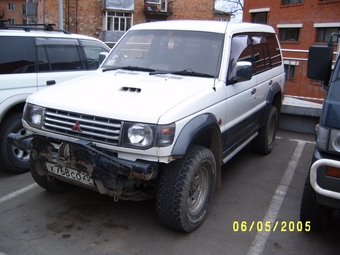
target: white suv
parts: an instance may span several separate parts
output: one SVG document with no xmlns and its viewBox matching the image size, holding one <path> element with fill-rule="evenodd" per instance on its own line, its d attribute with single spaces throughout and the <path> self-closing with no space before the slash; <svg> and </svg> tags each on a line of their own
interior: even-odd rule
<svg viewBox="0 0 340 255">
<path fill-rule="evenodd" d="M 29 170 L 29 151 L 24 151 L 10 145 L 6 141 L 8 134 L 14 132 L 21 133 L 25 132 L 21 124 L 22 113 L 26 98 L 32 93 L 47 87 L 73 78 L 91 73 L 99 67 L 99 52 L 109 52 L 109 47 L 102 42 L 94 38 L 86 36 L 71 34 L 64 31 L 36 31 L 36 29 L 44 29 L 51 30 L 52 26 L 18 26 L 10 26 L 24 28 L 24 30 L 7 29 L 7 26 L 1 23 L 0 34 L 0 125 L 0 168 L 9 172 L 16 173 L 21 173 Z"/>
<path fill-rule="evenodd" d="M 264 154 L 270 153 L 273 147 L 283 95 L 284 69 L 280 48 L 273 28 L 264 25 L 207 21 L 167 21 L 135 25 L 123 36 L 94 75 L 79 78 L 39 92 L 29 97 L 24 110 L 23 123 L 29 135 L 23 136 L 12 134 L 8 139 L 13 144 L 31 150 L 31 173 L 36 182 L 45 189 L 57 192 L 67 191 L 76 185 L 81 186 L 124 200 L 138 200 L 156 197 L 157 213 L 162 224 L 179 231 L 190 232 L 199 226 L 204 220 L 216 186 L 221 186 L 221 166 L 251 141 L 254 151 Z"/>
</svg>

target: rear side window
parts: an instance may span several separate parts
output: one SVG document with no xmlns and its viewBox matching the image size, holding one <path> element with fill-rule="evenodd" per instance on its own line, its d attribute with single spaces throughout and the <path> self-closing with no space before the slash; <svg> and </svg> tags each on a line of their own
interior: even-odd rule
<svg viewBox="0 0 340 255">
<path fill-rule="evenodd" d="M 38 54 L 39 72 L 46 72 L 53 71 L 51 72 L 62 71 L 71 71 L 84 70 L 85 68 L 82 64 L 79 52 L 79 44 L 77 40 L 73 39 L 68 40 L 55 38 L 36 38 L 37 50 Z"/>
<path fill-rule="evenodd" d="M 35 72 L 35 57 L 34 42 L 34 38 L 18 37 L 8 37 L 2 36 L 4 37 L 0 37 L 0 74 L 25 73 L 30 73 Z"/>
<path fill-rule="evenodd" d="M 241 61 L 247 61 L 252 63 L 253 69 L 253 74 L 261 73 L 262 72 L 281 65 L 282 63 L 282 59 L 278 43 L 275 34 L 250 33 L 248 34 L 243 34 L 235 35 L 232 39 L 232 43 L 229 72 L 229 77 L 235 70 L 236 62 Z"/>
</svg>

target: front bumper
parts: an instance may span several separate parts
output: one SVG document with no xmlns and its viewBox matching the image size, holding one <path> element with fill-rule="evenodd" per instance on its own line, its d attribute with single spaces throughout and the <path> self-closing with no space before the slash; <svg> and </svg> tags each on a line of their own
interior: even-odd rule
<svg viewBox="0 0 340 255">
<path fill-rule="evenodd" d="M 31 150 L 31 160 L 35 161 L 38 160 L 55 163 L 59 165 L 76 169 L 81 172 L 86 172 L 94 179 L 108 179 L 112 174 L 116 176 L 121 175 L 125 176 L 130 179 L 137 179 L 147 181 L 156 177 L 157 175 L 157 167 L 155 163 L 141 162 L 137 162 L 121 159 L 96 148 L 89 141 L 79 140 L 77 142 L 69 143 L 68 142 L 52 140 L 47 137 L 43 137 L 38 135 L 28 135 L 24 136 L 16 134 L 10 134 L 8 137 L 8 142 L 12 145 L 24 150 Z M 65 153 L 66 144 L 68 152 Z M 69 156 L 65 156 L 65 154 L 69 154 Z"/>
<path fill-rule="evenodd" d="M 329 155 L 321 152 L 315 148 L 313 158 L 312 164 L 310 170 L 310 183 L 316 194 L 316 199 L 318 203 L 332 208 L 336 208 L 340 209 L 340 178 L 333 177 L 326 174 L 327 167 L 331 167 L 339 169 L 340 173 L 340 158 L 333 155 Z"/>
</svg>

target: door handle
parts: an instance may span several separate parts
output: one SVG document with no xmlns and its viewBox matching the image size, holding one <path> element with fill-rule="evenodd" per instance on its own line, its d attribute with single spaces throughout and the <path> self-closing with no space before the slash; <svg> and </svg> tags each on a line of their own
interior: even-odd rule
<svg viewBox="0 0 340 255">
<path fill-rule="evenodd" d="M 256 92 L 257 91 L 255 87 L 251 92 L 251 95 L 254 95 Z"/>
<path fill-rule="evenodd" d="M 46 85 L 55 85 L 56 83 L 56 81 L 54 80 L 48 80 L 47 82 L 46 80 Z"/>
</svg>

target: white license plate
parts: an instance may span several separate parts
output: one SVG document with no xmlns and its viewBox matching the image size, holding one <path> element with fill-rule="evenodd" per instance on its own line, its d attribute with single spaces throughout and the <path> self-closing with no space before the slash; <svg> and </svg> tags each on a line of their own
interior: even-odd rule
<svg viewBox="0 0 340 255">
<path fill-rule="evenodd" d="M 93 180 L 90 176 L 89 174 L 65 167 L 63 167 L 59 165 L 46 162 L 47 170 L 52 173 L 70 179 L 84 183 L 84 184 L 93 186 Z"/>
</svg>

